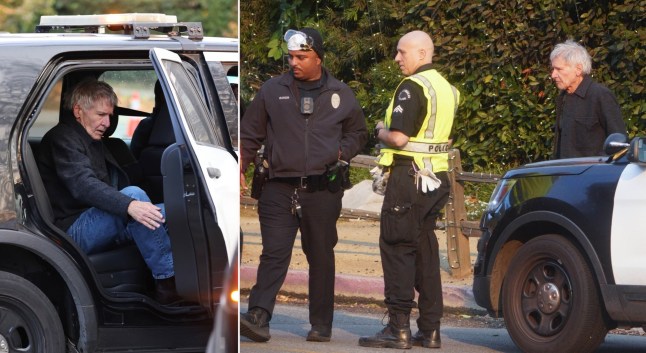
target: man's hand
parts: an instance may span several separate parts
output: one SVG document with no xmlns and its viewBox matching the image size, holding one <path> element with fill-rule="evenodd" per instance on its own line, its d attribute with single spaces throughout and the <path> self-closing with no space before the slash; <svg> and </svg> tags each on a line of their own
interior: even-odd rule
<svg viewBox="0 0 646 353">
<path fill-rule="evenodd" d="M 157 229 L 159 226 L 165 222 L 160 208 L 149 202 L 145 202 L 136 200 L 134 200 L 129 204 L 127 212 L 130 216 L 135 220 L 150 229 L 153 230 Z"/>
</svg>

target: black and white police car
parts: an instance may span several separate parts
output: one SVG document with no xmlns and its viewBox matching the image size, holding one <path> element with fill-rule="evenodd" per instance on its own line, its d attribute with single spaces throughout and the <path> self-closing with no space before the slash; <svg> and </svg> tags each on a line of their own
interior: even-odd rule
<svg viewBox="0 0 646 353">
<path fill-rule="evenodd" d="M 176 17 L 162 14 L 113 14 L 84 16 L 44 16 L 34 33 L 0 34 L 0 352 L 60 353 L 65 352 L 204 352 L 214 324 L 223 288 L 230 281 L 227 274 L 236 258 L 239 237 L 239 171 L 236 152 L 238 105 L 226 73 L 234 72 L 239 60 L 238 39 L 205 37 L 200 23 L 178 22 Z M 36 163 L 42 136 L 69 112 L 62 103 L 76 83 L 90 76 L 105 81 L 115 88 L 119 102 L 104 138 L 105 145 L 124 169 L 131 172 L 131 182 L 144 188 L 155 202 L 165 203 L 167 225 L 173 251 L 177 289 L 184 302 L 176 306 L 160 305 L 151 294 L 153 288 L 152 277 L 136 247 L 131 244 L 92 254 L 84 254 L 68 236 L 54 225 L 51 206 Z M 149 135 L 136 141 L 132 131 L 142 118 L 150 118 L 152 125 Z"/>
<path fill-rule="evenodd" d="M 529 164 L 507 172 L 498 184 L 481 221 L 482 235 L 478 243 L 478 256 L 475 264 L 473 289 L 476 302 L 494 316 L 503 316 L 509 333 L 516 345 L 525 352 L 592 352 L 602 343 L 608 331 L 613 328 L 643 327 L 646 323 L 646 230 L 640 218 L 646 215 L 646 138 L 635 138 L 629 145 L 620 133 L 609 136 L 604 147 L 608 156 L 547 161 Z"/>
</svg>

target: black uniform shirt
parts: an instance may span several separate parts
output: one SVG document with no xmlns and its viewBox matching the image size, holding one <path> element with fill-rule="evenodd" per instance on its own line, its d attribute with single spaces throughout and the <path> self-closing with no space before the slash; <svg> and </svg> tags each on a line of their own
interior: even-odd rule
<svg viewBox="0 0 646 353">
<path fill-rule="evenodd" d="M 410 138 L 417 135 L 424 121 L 427 111 L 427 105 L 428 101 L 424 95 L 423 88 L 418 84 L 410 80 L 406 80 L 397 88 L 389 129 L 402 132 Z M 427 64 L 420 67 L 415 73 L 431 69 L 431 64 Z M 412 160 L 412 157 L 396 155 L 393 157 L 398 160 Z"/>
<path fill-rule="evenodd" d="M 427 100 L 424 95 L 423 88 L 418 84 L 410 80 L 406 80 L 397 88 L 391 119 L 391 123 L 389 129 L 399 131 L 410 137 L 417 135 L 427 113 Z M 426 64 L 417 69 L 416 73 L 431 69 L 431 64 Z"/>
</svg>

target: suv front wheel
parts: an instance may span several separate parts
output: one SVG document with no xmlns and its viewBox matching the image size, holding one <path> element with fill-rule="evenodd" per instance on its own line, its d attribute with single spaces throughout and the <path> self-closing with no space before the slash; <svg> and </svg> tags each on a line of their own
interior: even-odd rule
<svg viewBox="0 0 646 353">
<path fill-rule="evenodd" d="M 0 271 L 0 352 L 65 352 L 65 343 L 62 326 L 54 306 L 41 290 L 33 284 L 25 279 L 12 273 Z"/>
<path fill-rule="evenodd" d="M 555 234 L 549 234 L 532 239 L 520 248 L 512 260 L 503 285 L 502 304 L 505 323 L 512 339 L 523 351 L 528 353 L 539 352 L 592 352 L 601 344 L 608 330 L 600 304 L 598 290 L 588 265 L 576 246 L 563 237 Z"/>
</svg>

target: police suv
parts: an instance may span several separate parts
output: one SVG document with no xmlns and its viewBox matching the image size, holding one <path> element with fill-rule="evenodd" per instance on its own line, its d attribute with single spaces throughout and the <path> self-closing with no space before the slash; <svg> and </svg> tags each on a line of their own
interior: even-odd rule
<svg viewBox="0 0 646 353">
<path fill-rule="evenodd" d="M 203 352 L 212 330 L 228 268 L 236 257 L 239 235 L 239 175 L 236 152 L 237 128 L 237 102 L 226 73 L 238 71 L 238 39 L 204 37 L 200 23 L 177 21 L 176 17 L 159 14 L 120 14 L 84 16 L 45 16 L 32 34 L 0 34 L 0 203 L 0 352 L 65 352 L 144 351 Z M 69 112 L 63 105 L 66 96 L 78 82 L 89 77 L 105 81 L 115 88 L 119 101 L 103 141 L 134 182 L 140 183 L 155 202 L 164 202 L 175 266 L 177 290 L 184 301 L 179 305 L 165 306 L 154 301 L 152 277 L 136 247 L 130 244 L 88 255 L 83 253 L 65 232 L 54 225 L 51 206 L 36 163 L 41 137 Z M 138 141 L 135 154 L 133 134 L 139 121 L 154 116 L 154 123 L 149 135 Z"/>
<path fill-rule="evenodd" d="M 646 209 L 646 138 L 635 138 L 629 145 L 622 134 L 609 136 L 604 147 L 609 157 L 594 157 L 548 161 L 530 164 L 507 172 L 497 186 L 481 222 L 483 233 L 478 243 L 478 256 L 475 264 L 473 289 L 476 302 L 494 315 L 503 315 L 507 329 L 516 345 L 526 352 L 593 352 L 603 341 L 609 329 L 617 328 L 642 327 L 646 324 L 646 262 L 643 255 L 646 250 L 646 230 L 640 219 Z"/>
</svg>

